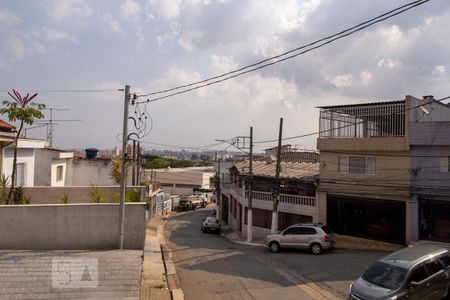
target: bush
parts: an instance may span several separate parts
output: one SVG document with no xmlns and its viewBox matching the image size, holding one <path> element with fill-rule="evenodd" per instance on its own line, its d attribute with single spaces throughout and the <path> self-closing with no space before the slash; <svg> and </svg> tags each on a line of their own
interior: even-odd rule
<svg viewBox="0 0 450 300">
<path fill-rule="evenodd" d="M 98 187 L 93 186 L 90 192 L 91 200 L 94 203 L 103 203 L 107 202 L 103 194 Z"/>
<path fill-rule="evenodd" d="M 60 204 L 69 204 L 70 200 L 69 201 L 69 196 L 66 192 L 61 199 L 59 201 Z"/>
</svg>

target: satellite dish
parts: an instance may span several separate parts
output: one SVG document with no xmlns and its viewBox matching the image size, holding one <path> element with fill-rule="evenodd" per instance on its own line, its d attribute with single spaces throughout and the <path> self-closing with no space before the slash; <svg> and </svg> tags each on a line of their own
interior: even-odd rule
<svg viewBox="0 0 450 300">
<path fill-rule="evenodd" d="M 420 108 L 425 114 L 429 115 L 430 113 L 430 111 L 426 108 L 424 106 L 420 106 Z"/>
<path fill-rule="evenodd" d="M 270 155 L 270 158 L 274 161 L 278 160 L 276 159 L 278 158 L 274 155 Z"/>
</svg>

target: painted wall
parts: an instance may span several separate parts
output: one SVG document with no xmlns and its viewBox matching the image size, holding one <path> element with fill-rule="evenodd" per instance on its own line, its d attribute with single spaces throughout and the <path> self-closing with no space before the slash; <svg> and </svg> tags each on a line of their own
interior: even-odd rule
<svg viewBox="0 0 450 300">
<path fill-rule="evenodd" d="M 35 186 L 34 177 L 35 170 L 34 155 L 34 149 L 19 149 L 17 157 L 17 163 L 25 163 L 25 182 L 24 186 Z M 12 172 L 13 160 L 14 151 L 10 148 L 3 149 L 3 157 L 4 159 L 2 169 L 2 174 L 9 177 L 9 182 L 11 182 L 11 176 Z"/>
<path fill-rule="evenodd" d="M 111 160 L 101 159 L 82 159 L 74 158 L 68 165 L 67 172 L 66 185 L 71 186 L 114 186 L 115 184 L 110 175 L 113 164 Z"/>
<path fill-rule="evenodd" d="M 0 206 L 0 225 L 4 230 L 0 237 L 0 249 L 43 250 L 71 250 L 116 249 L 119 235 L 119 204 L 73 204 L 71 205 L 20 205 Z M 131 203 L 126 205 L 125 212 L 125 231 L 124 248 L 129 249 L 143 249 L 146 229 L 145 203 Z"/>
</svg>

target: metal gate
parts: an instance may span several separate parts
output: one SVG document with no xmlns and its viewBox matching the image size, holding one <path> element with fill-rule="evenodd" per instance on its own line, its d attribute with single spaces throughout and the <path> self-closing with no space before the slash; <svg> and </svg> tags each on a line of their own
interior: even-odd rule
<svg viewBox="0 0 450 300">
<path fill-rule="evenodd" d="M 419 199 L 419 235 L 420 239 L 425 240 L 432 240 L 437 241 L 450 242 L 450 201 L 444 201 L 424 199 Z"/>
</svg>

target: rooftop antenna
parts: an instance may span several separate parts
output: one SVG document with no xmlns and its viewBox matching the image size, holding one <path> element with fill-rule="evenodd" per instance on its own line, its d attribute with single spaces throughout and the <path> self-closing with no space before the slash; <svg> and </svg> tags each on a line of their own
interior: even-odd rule
<svg viewBox="0 0 450 300">
<path fill-rule="evenodd" d="M 46 108 L 45 110 L 51 111 L 50 112 L 50 118 L 47 120 L 39 120 L 34 123 L 39 124 L 43 124 L 47 126 L 47 143 L 48 141 L 50 147 L 54 146 L 53 145 L 54 129 L 53 125 L 57 125 L 59 124 L 55 122 L 77 122 L 82 121 L 78 119 L 68 120 L 70 119 L 58 120 L 53 119 L 53 111 L 68 111 L 71 109 L 63 108 Z"/>
</svg>

